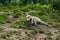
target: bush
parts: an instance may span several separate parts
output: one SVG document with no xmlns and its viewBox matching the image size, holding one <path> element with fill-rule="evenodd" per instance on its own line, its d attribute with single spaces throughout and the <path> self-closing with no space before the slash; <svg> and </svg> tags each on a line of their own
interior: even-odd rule
<svg viewBox="0 0 60 40">
<path fill-rule="evenodd" d="M 53 3 L 52 7 L 56 10 L 59 10 L 60 11 L 59 7 L 60 9 L 60 1 L 55 1 L 57 2 Z"/>
</svg>

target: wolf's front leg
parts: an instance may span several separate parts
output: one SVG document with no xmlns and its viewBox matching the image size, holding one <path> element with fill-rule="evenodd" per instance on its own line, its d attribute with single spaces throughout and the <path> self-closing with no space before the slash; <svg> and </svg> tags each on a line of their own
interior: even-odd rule
<svg viewBox="0 0 60 40">
<path fill-rule="evenodd" d="M 33 21 L 34 19 L 32 17 L 31 21 L 32 25 L 34 22 Z"/>
<path fill-rule="evenodd" d="M 34 21 L 34 25 L 37 25 L 37 21 L 35 19 Z"/>
</svg>

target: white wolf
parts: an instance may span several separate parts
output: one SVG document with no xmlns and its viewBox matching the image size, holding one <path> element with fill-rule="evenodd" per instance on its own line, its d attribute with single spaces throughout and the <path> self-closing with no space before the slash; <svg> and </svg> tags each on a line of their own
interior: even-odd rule
<svg viewBox="0 0 60 40">
<path fill-rule="evenodd" d="M 26 20 L 31 22 L 32 24 L 37 25 L 37 23 L 41 23 L 46 25 L 49 26 L 48 23 L 47 23 L 43 21 L 39 18 L 35 16 L 27 15 L 26 18 Z"/>
</svg>

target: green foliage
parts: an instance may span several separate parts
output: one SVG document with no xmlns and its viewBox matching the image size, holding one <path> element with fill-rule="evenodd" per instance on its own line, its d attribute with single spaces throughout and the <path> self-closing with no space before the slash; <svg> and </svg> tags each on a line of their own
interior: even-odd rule
<svg viewBox="0 0 60 40">
<path fill-rule="evenodd" d="M 22 5 L 33 4 L 39 3 L 42 4 L 49 4 L 55 1 L 53 0 L 54 1 L 50 0 L 20 0 L 20 3 L 24 4 Z"/>
<path fill-rule="evenodd" d="M 2 14 L 1 16 L 0 14 L 0 24 L 1 24 L 9 22 L 9 18 L 7 18 L 6 14 Z"/>
<path fill-rule="evenodd" d="M 59 7 L 60 9 L 60 1 L 58 2 L 53 3 L 52 7 L 56 10 L 59 10 L 60 11 Z"/>
<path fill-rule="evenodd" d="M 22 16 L 22 12 L 18 11 L 19 10 L 14 10 L 12 14 L 14 16 L 12 17 L 19 18 L 17 17 Z"/>
<path fill-rule="evenodd" d="M 0 0 L 0 3 L 3 3 L 1 4 L 6 5 L 10 3 L 12 1 L 10 0 Z"/>
<path fill-rule="evenodd" d="M 28 11 L 32 10 L 39 11 L 47 11 L 45 12 L 50 11 L 52 11 L 52 8 L 50 6 L 52 5 L 43 5 L 36 3 L 38 4 L 31 5 L 33 4 L 29 4 L 22 8 L 20 9 L 23 10 Z"/>
</svg>

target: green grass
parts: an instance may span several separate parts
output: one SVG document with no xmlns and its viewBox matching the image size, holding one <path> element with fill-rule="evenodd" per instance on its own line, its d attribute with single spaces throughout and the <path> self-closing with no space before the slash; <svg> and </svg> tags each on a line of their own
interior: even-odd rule
<svg viewBox="0 0 60 40">
<path fill-rule="evenodd" d="M 17 10 L 14 10 L 12 14 L 14 16 L 12 17 L 18 18 L 20 15 L 21 17 L 23 13 L 19 10 L 15 9 Z"/>
<path fill-rule="evenodd" d="M 9 18 L 5 15 L 7 14 L 1 14 L 0 17 L 0 24 L 3 24 L 9 22 Z"/>
</svg>

